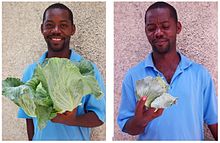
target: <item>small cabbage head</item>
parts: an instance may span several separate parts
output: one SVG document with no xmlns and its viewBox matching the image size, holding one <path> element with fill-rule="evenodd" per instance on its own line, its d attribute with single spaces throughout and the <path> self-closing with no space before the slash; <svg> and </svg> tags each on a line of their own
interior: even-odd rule
<svg viewBox="0 0 220 143">
<path fill-rule="evenodd" d="M 149 76 L 145 78 L 136 82 L 136 95 L 138 100 L 143 96 L 147 96 L 147 100 L 145 104 L 146 108 L 153 107 L 157 109 L 160 108 L 165 108 L 169 107 L 174 104 L 176 103 L 177 97 L 174 97 L 167 93 L 168 86 L 164 80 L 160 77 L 158 76 L 154 78 Z"/>
</svg>

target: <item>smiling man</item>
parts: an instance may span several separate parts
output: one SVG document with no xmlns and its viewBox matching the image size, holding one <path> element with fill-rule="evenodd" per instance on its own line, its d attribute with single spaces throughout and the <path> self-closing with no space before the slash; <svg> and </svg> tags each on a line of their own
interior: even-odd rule
<svg viewBox="0 0 220 143">
<path fill-rule="evenodd" d="M 38 123 L 36 118 L 32 118 L 26 115 L 24 111 L 20 108 L 18 112 L 18 118 L 26 118 L 28 136 L 29 140 L 90 140 L 90 133 L 92 127 L 96 127 L 102 125 L 105 121 L 105 96 L 104 96 L 97 100 L 94 96 L 88 95 L 84 96 L 81 102 L 81 105 L 76 108 L 70 112 L 69 111 L 62 114 L 57 114 L 57 116 L 47 123 L 47 125 L 44 129 L 40 130 L 38 128 Z M 69 48 L 70 40 L 71 36 L 75 34 L 76 28 L 73 21 L 73 16 L 72 12 L 69 8 L 64 5 L 59 3 L 56 3 L 49 6 L 45 11 L 43 15 L 43 21 L 41 27 L 41 31 L 47 44 L 48 51 L 43 54 L 39 59 L 38 63 L 42 63 L 47 58 L 57 57 L 62 58 L 67 58 L 74 62 L 75 61 L 79 61 L 84 58 L 78 54 L 72 49 Z M 37 65 L 37 62 L 27 67 L 23 76 L 23 82 L 27 82 L 32 76 Z M 93 64 L 95 76 L 103 93 L 105 93 L 105 89 L 103 80 L 101 75 L 95 64 Z"/>
<path fill-rule="evenodd" d="M 145 15 L 145 32 L 153 51 L 142 61 L 127 72 L 123 81 L 122 90 L 121 104 L 119 109 L 118 124 L 122 131 L 132 135 L 139 135 L 139 140 L 203 140 L 204 138 L 203 123 L 207 123 L 210 130 L 216 140 L 218 140 L 218 125 L 217 100 L 213 81 L 209 73 L 205 67 L 192 61 L 176 50 L 176 39 L 182 28 L 181 24 L 178 20 L 177 13 L 174 7 L 167 3 L 163 2 L 156 2 L 147 9 Z M 168 93 L 178 98 L 178 103 L 175 105 L 166 109 L 158 109 L 155 113 L 155 108 L 146 108 L 145 103 L 148 97 L 144 96 L 139 100 L 136 95 L 136 81 L 143 79 L 148 76 L 154 77 L 159 76 L 164 79 L 168 86 Z"/>
</svg>

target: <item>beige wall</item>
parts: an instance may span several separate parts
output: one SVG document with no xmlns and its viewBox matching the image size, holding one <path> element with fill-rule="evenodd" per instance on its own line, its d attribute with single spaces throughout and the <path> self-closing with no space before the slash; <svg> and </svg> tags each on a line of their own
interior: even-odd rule
<svg viewBox="0 0 220 143">
<path fill-rule="evenodd" d="M 40 32 L 40 25 L 42 21 L 42 15 L 45 9 L 52 3 L 34 2 L 23 3 L 21 2 L 3 2 L 2 7 L 2 40 L 3 44 L 2 57 L 2 78 L 4 79 L 9 76 L 20 77 L 21 79 L 24 68 L 38 59 L 42 54 L 47 49 L 46 44 Z M 69 3 L 65 3 L 73 12 L 77 31 L 71 40 L 71 47 L 78 46 L 74 49 L 81 54 L 86 58 L 92 61 L 97 65 L 101 72 L 105 81 L 105 28 L 105 20 L 106 16 L 105 11 L 105 3 L 103 2 L 92 3 L 84 2 L 73 2 Z M 3 116 L 2 125 L 2 140 L 27 140 L 25 120 L 21 119 L 17 119 L 17 106 L 7 99 L 3 97 L 2 100 L 2 112 Z M 105 140 L 105 125 L 100 126 L 102 127 L 94 128 L 92 131 L 92 140 Z"/>
<path fill-rule="evenodd" d="M 217 87 L 217 20 L 217 2 L 172 2 L 171 4 L 176 8 L 178 13 L 179 19 L 182 23 L 183 28 L 181 32 L 178 37 L 178 44 L 177 46 L 180 52 L 184 54 L 188 57 L 201 64 L 208 68 L 215 82 L 216 89 Z M 114 84 L 115 82 L 114 90 L 115 94 L 114 109 L 115 113 L 114 115 L 116 120 L 118 113 L 118 108 L 120 100 L 121 92 L 121 85 L 124 75 L 129 68 L 135 65 L 140 61 L 144 59 L 149 52 L 151 51 L 151 47 L 148 42 L 145 34 L 144 27 L 144 19 L 145 11 L 151 3 L 120 2 L 116 2 L 114 6 L 114 49 L 115 53 L 114 56 Z M 117 124 L 115 120 L 114 129 L 114 140 L 132 140 L 136 138 L 123 133 L 119 129 Z M 212 138 L 206 129 L 206 131 L 206 139 Z"/>
</svg>

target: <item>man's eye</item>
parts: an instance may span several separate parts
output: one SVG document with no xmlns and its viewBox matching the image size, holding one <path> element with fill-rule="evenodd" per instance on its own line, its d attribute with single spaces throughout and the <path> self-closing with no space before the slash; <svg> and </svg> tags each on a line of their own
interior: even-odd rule
<svg viewBox="0 0 220 143">
<path fill-rule="evenodd" d="M 69 26 L 66 24 L 61 24 L 60 26 L 61 28 L 65 28 Z"/>
<path fill-rule="evenodd" d="M 48 28 L 52 28 L 54 25 L 50 23 L 48 23 L 44 25 L 46 26 L 44 27 Z"/>
<path fill-rule="evenodd" d="M 152 32 L 156 30 L 157 29 L 153 27 L 149 27 L 146 29 L 150 32 Z"/>
<path fill-rule="evenodd" d="M 169 29 L 169 25 L 163 25 L 162 27 L 163 29 L 168 30 Z"/>
</svg>

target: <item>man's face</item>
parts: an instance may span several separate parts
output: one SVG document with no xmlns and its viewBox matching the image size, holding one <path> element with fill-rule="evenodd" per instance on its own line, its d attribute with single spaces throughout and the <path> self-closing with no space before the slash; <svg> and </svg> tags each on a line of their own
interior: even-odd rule
<svg viewBox="0 0 220 143">
<path fill-rule="evenodd" d="M 172 50 L 176 50 L 176 34 L 179 34 L 181 30 L 181 25 L 180 23 L 175 21 L 174 18 L 171 17 L 170 12 L 168 8 L 157 8 L 155 9 L 149 10 L 147 13 L 146 20 L 146 24 L 145 31 L 148 39 L 153 49 L 153 51 L 161 54 L 166 53 Z"/>
<path fill-rule="evenodd" d="M 48 46 L 48 50 L 53 50 L 51 51 L 57 52 L 61 51 L 67 48 L 69 49 L 69 46 L 70 38 L 75 32 L 75 27 L 71 22 L 68 11 L 63 9 L 55 8 L 56 9 L 51 9 L 47 10 L 43 24 L 41 26 L 41 31 L 43 35 Z"/>
</svg>

